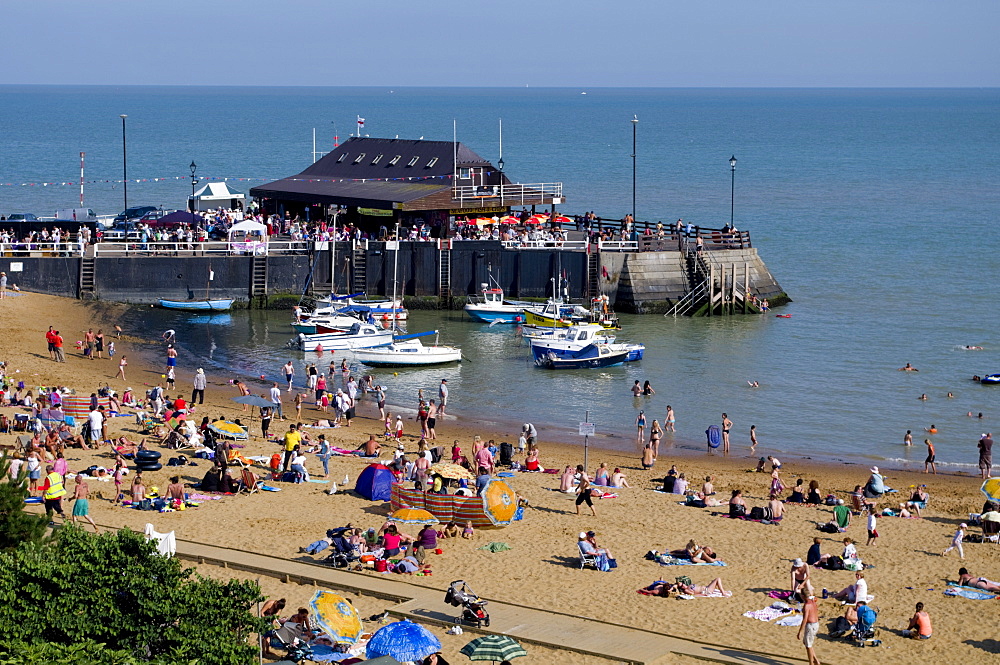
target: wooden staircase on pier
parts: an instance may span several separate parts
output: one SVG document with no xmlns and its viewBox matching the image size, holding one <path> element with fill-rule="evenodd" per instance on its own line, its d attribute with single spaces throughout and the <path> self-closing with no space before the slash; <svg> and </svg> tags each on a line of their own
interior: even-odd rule
<svg viewBox="0 0 1000 665">
<path fill-rule="evenodd" d="M 750 292 L 749 263 L 743 263 L 743 282 L 737 281 L 737 268 L 735 264 L 731 265 L 727 273 L 726 264 L 721 264 L 716 271 L 716 264 L 708 264 L 700 253 L 689 249 L 686 256 L 689 290 L 664 316 L 709 316 L 760 313 L 759 300 Z"/>
<path fill-rule="evenodd" d="M 96 260 L 92 257 L 83 257 L 80 262 L 78 288 L 78 298 L 83 299 L 94 299 L 96 291 L 96 281 L 95 277 L 96 269 Z"/>
</svg>

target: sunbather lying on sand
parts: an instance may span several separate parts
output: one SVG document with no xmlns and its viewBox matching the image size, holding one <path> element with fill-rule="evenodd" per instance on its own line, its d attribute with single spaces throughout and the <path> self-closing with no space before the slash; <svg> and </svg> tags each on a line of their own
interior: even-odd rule
<svg viewBox="0 0 1000 665">
<path fill-rule="evenodd" d="M 684 549 L 671 551 L 670 555 L 680 559 L 687 559 L 695 563 L 703 562 L 704 563 L 713 563 L 717 561 L 717 557 L 711 547 L 698 545 L 691 539 Z"/>
<path fill-rule="evenodd" d="M 664 597 L 668 597 L 672 591 L 681 594 L 700 597 L 709 597 L 719 594 L 726 597 L 731 596 L 731 592 L 726 591 L 722 585 L 721 578 L 716 578 L 707 585 L 690 585 L 680 582 L 673 584 L 662 581 L 658 581 L 645 588 L 638 591 L 640 594 Z"/>
<path fill-rule="evenodd" d="M 959 569 L 959 584 L 980 589 L 991 592 L 1000 593 L 1000 583 L 994 582 L 982 577 L 971 576 L 965 567 Z"/>
</svg>

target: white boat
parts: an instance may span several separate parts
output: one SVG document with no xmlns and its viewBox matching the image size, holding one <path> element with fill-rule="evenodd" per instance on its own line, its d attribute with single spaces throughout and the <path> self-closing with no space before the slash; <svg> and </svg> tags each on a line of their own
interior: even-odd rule
<svg viewBox="0 0 1000 665">
<path fill-rule="evenodd" d="M 369 366 L 396 366 L 400 367 L 437 365 L 461 361 L 462 356 L 460 348 L 450 346 L 440 346 L 436 344 L 431 346 L 424 346 L 417 337 L 432 334 L 437 334 L 438 330 L 399 337 L 388 346 L 355 351 L 354 355 L 357 360 Z"/>
<path fill-rule="evenodd" d="M 293 321 L 291 325 L 296 332 L 311 334 L 333 332 L 347 330 L 360 320 L 358 317 L 346 314 L 338 314 L 316 315 L 316 313 L 302 316 L 300 321 Z"/>
<path fill-rule="evenodd" d="M 592 345 L 606 346 L 617 352 L 624 351 L 626 355 L 625 362 L 641 360 L 644 354 L 645 347 L 641 344 L 615 343 L 615 334 L 598 324 L 580 324 L 564 328 L 532 330 L 524 334 L 530 346 L 532 355 L 536 362 L 550 356 L 567 359 L 590 356 Z"/>
<path fill-rule="evenodd" d="M 393 331 L 379 328 L 371 324 L 360 322 L 356 322 L 348 331 L 311 334 L 300 333 L 298 337 L 300 349 L 311 351 L 321 346 L 323 350 L 344 350 L 375 347 L 387 345 L 393 342 Z"/>
<path fill-rule="evenodd" d="M 513 303 L 504 299 L 504 292 L 494 281 L 494 288 L 490 288 L 486 283 L 481 284 L 481 297 L 470 296 L 469 301 L 464 307 L 464 311 L 474 320 L 490 323 L 524 323 L 524 309 L 527 303 Z"/>
</svg>

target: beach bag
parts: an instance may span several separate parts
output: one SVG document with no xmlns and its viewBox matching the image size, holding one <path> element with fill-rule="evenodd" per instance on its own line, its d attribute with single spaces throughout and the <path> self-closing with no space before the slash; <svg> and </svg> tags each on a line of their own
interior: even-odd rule
<svg viewBox="0 0 1000 665">
<path fill-rule="evenodd" d="M 376 572 L 386 572 L 388 569 L 388 562 L 384 559 L 379 559 L 375 561 L 375 568 Z"/>
<path fill-rule="evenodd" d="M 679 585 L 682 584 L 688 586 L 693 586 L 693 582 L 691 578 L 685 575 L 686 576 L 679 576 L 675 578 L 675 583 Z"/>
<path fill-rule="evenodd" d="M 854 571 L 858 571 L 863 570 L 863 564 L 859 561 L 855 560 L 853 561 L 845 561 L 843 565 L 844 570 Z"/>
<path fill-rule="evenodd" d="M 840 556 L 833 555 L 833 556 L 828 557 L 824 564 L 824 568 L 828 570 L 843 570 L 845 566 L 844 561 Z"/>
<path fill-rule="evenodd" d="M 824 524 L 817 526 L 817 529 L 823 532 L 828 533 L 839 533 L 839 528 L 835 522 L 829 522 Z"/>
<path fill-rule="evenodd" d="M 766 519 L 763 507 L 757 506 L 753 506 L 748 517 L 752 520 L 762 520 Z"/>
</svg>

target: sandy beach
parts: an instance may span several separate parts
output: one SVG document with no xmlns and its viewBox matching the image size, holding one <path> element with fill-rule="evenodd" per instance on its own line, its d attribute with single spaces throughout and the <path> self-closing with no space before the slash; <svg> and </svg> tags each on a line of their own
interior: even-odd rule
<svg viewBox="0 0 1000 665">
<path fill-rule="evenodd" d="M 980 479 L 967 475 L 929 475 L 883 469 L 889 485 L 900 492 L 882 500 L 879 507 L 896 507 L 917 485 L 926 484 L 931 499 L 921 519 L 879 517 L 877 546 L 867 547 L 864 519 L 856 516 L 845 534 L 821 533 L 815 526 L 831 519 L 830 508 L 789 504 L 779 526 L 722 518 L 725 507 L 699 509 L 681 505 L 683 497 L 651 491 L 674 463 L 696 489 L 708 474 L 723 502 L 738 487 L 752 506 L 765 504 L 771 476 L 753 472 L 758 457 L 773 453 L 761 444 L 752 456 L 746 446 L 735 446 L 730 457 L 672 450 L 665 438 L 655 468 L 644 472 L 637 456 L 590 447 L 590 472 L 602 462 L 625 473 L 630 487 L 617 490 L 619 497 L 595 501 L 597 516 L 575 515 L 574 496 L 558 492 L 558 475 L 520 472 L 509 482 L 529 503 L 524 520 L 501 530 L 479 531 L 473 540 L 443 541 L 444 554 L 429 556 L 434 576 L 421 579 L 445 589 L 452 579 L 466 579 L 480 596 L 598 618 L 691 639 L 799 658 L 805 655 L 794 628 L 767 624 L 741 615 L 770 606 L 769 590 L 788 590 L 791 560 L 805 556 L 814 536 L 822 538 L 822 552 L 839 555 L 844 534 L 857 541 L 859 554 L 872 568 L 865 571 L 881 627 L 882 648 L 862 654 L 888 664 L 915 662 L 986 662 L 1000 653 L 1000 643 L 993 634 L 1000 606 L 994 601 L 947 597 L 942 592 L 964 564 L 974 576 L 1000 577 L 1000 546 L 967 542 L 962 563 L 955 552 L 940 557 L 959 523 L 981 508 Z M 297 550 L 336 526 L 380 527 L 389 509 L 350 493 L 326 494 L 324 483 L 281 484 L 282 492 L 222 497 L 183 512 L 159 514 L 112 506 L 113 484 L 91 480 L 91 513 L 97 523 L 141 529 L 148 521 L 185 539 L 292 558 L 302 557 Z M 0 356 L 27 386 L 63 385 L 87 396 L 106 382 L 119 393 L 131 385 L 139 395 L 162 378 L 160 330 L 125 330 L 117 345 L 117 357 L 129 355 L 128 381 L 115 380 L 117 361 L 88 359 L 72 347 L 89 327 L 113 333 L 119 306 L 23 293 L 0 302 L 0 333 L 5 341 Z M 821 494 L 844 497 L 870 475 L 862 464 L 825 464 L 782 456 L 782 479 L 789 488 L 799 478 L 818 481 Z M 656 580 L 671 580 L 685 574 L 701 585 L 719 576 L 732 597 L 683 600 L 648 597 L 635 592 Z M 683 548 L 690 538 L 715 549 L 726 567 L 664 567 L 643 558 L 647 551 Z M 361 403 L 353 428 L 307 429 L 311 437 L 323 432 L 336 445 L 351 449 L 384 429 L 370 397 Z M 471 450 L 473 436 L 506 441 L 510 432 L 486 432 L 463 420 L 461 395 L 437 425 L 438 443 L 448 446 L 456 438 L 465 452 Z M 209 373 L 205 405 L 197 405 L 193 418 L 247 417 L 231 399 L 239 394 L 229 382 L 232 376 Z M 845 611 L 838 600 L 819 600 L 821 628 L 816 650 L 821 662 L 851 662 L 858 657 L 851 644 L 828 638 L 827 624 Z M 608 573 L 576 568 L 577 533 L 593 529 L 600 545 L 613 551 L 619 568 Z M 583 462 L 583 448 L 547 442 L 540 441 L 541 465 L 558 469 Z M 918 601 L 924 603 L 933 621 L 933 639 L 917 642 L 900 636 Z M 265 595 L 287 597 L 290 607 L 307 600 L 313 589 L 261 578 Z M 71 471 L 114 463 L 107 447 L 94 451 L 68 450 Z M 350 488 L 367 461 L 354 457 L 333 457 L 329 479 L 338 483 L 348 475 Z M 811 569 L 813 587 L 840 590 L 853 581 L 853 572 Z M 51 324 L 67 339 L 65 365 L 49 361 L 43 335 Z M 526 663 L 610 662 L 540 649 L 530 650 Z M 189 398 L 195 367 L 182 356 L 178 363 L 176 394 Z M 132 416 L 109 420 L 109 435 L 141 439 Z M 279 444 L 261 440 L 256 422 L 244 455 L 272 455 Z M 199 481 L 211 463 L 197 459 L 198 465 L 180 468 L 186 485 Z M 441 635 L 452 663 L 465 661 L 456 651 L 467 639 Z M 144 474 L 147 486 L 165 487 L 175 468 Z M 363 617 L 384 610 L 386 602 L 357 597 Z M 416 451 L 418 425 L 407 419 L 406 451 Z M 491 541 L 505 541 L 513 549 L 496 554 L 476 549 Z M 307 401 L 302 421 L 309 424 L 321 416 Z M 319 461 L 310 456 L 307 468 L 317 479 L 323 473 Z M 247 382 L 254 394 L 263 394 L 269 385 L 259 381 Z M 290 393 L 285 392 L 285 415 L 294 415 Z M 281 434 L 289 424 L 274 421 L 271 432 Z M 296 387 L 305 392 L 301 371 L 295 376 Z M 223 570 L 201 567 L 204 574 L 221 575 Z M 4 434 L 0 442 L 12 443 L 14 434 Z M 3 408 L 8 417 L 21 409 Z"/>
</svg>

